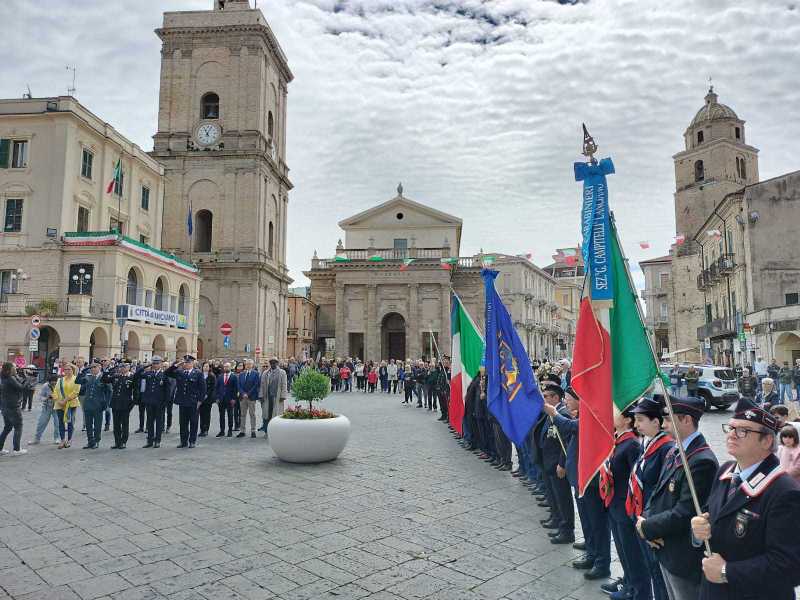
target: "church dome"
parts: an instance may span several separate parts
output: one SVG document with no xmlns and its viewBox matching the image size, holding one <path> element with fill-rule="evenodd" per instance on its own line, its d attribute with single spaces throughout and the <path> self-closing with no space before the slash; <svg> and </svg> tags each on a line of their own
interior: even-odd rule
<svg viewBox="0 0 800 600">
<path fill-rule="evenodd" d="M 689 127 L 694 127 L 701 124 L 712 121 L 728 119 L 732 119 L 739 120 L 738 116 L 729 106 L 719 103 L 717 94 L 714 91 L 712 86 L 705 98 L 706 103 L 696 114 Z"/>
</svg>

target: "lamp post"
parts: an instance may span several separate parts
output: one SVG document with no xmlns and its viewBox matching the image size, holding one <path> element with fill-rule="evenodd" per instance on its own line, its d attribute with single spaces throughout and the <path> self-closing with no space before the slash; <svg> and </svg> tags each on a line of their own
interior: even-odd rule
<svg viewBox="0 0 800 600">
<path fill-rule="evenodd" d="M 86 272 L 85 268 L 81 267 L 77 274 L 72 274 L 72 280 L 78 284 L 79 294 L 83 295 L 84 291 L 84 286 L 88 286 L 92 278 L 91 274 Z"/>
<path fill-rule="evenodd" d="M 15 272 L 11 274 L 11 279 L 17 282 L 16 289 L 15 291 L 18 293 L 21 293 L 21 290 L 19 289 L 21 281 L 28 281 L 29 275 L 25 272 L 24 272 L 22 268 L 18 268 Z"/>
</svg>

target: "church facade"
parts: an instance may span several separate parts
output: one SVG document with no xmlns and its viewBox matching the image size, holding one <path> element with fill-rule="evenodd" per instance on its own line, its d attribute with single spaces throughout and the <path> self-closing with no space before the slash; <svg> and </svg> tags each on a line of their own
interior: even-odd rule
<svg viewBox="0 0 800 600">
<path fill-rule="evenodd" d="M 199 266 L 202 281 L 200 289 L 198 355 L 207 357 L 240 356 L 261 347 L 263 356 L 285 355 L 288 285 L 291 281 L 286 264 L 286 228 L 289 191 L 292 187 L 285 160 L 287 88 L 293 77 L 281 47 L 260 10 L 250 8 L 248 0 L 216 0 L 212 10 L 164 13 L 163 27 L 155 31 L 163 43 L 158 124 L 152 155 L 164 166 L 163 248 Z M 234 329 L 226 348 L 218 330 L 221 323 L 230 323 Z"/>
</svg>

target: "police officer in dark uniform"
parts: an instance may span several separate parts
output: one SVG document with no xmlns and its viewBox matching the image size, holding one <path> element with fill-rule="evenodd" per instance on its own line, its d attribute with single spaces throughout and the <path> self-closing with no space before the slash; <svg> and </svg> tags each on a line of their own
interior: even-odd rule
<svg viewBox="0 0 800 600">
<path fill-rule="evenodd" d="M 122 449 L 126 448 L 129 432 L 129 424 L 130 412 L 133 406 L 133 400 L 135 381 L 130 369 L 130 363 L 122 362 L 117 369 L 110 368 L 103 376 L 103 382 L 111 385 L 111 399 L 110 404 L 113 417 L 113 430 L 115 442 L 111 449 Z"/>
<path fill-rule="evenodd" d="M 160 368 L 162 361 L 160 356 L 154 355 L 149 366 L 140 366 L 135 375 L 135 385 L 140 389 L 140 400 L 146 409 L 147 443 L 143 448 L 159 448 L 164 425 L 164 406 L 166 402 L 168 390 L 163 373 Z"/>
<path fill-rule="evenodd" d="M 199 407 L 205 396 L 206 385 L 201 371 L 194 367 L 195 358 L 187 354 L 183 359 L 181 369 L 177 366 L 182 363 L 178 360 L 165 372 L 166 376 L 175 380 L 176 384 L 174 402 L 179 408 L 180 443 L 177 448 L 195 448 L 198 430 Z"/>
<path fill-rule="evenodd" d="M 690 527 L 691 518 L 695 515 L 695 509 L 679 452 L 677 447 L 668 453 L 657 483 L 641 516 L 636 521 L 637 532 L 654 549 L 660 564 L 666 589 L 670 600 L 694 600 L 698 598 L 701 576 L 702 549 L 693 544 Z M 675 438 L 680 439 L 683 446 L 701 507 L 707 506 L 708 498 L 718 465 L 716 458 L 698 429 L 700 419 L 704 412 L 705 404 L 702 399 L 691 396 L 671 401 L 678 432 L 673 431 L 671 419 L 665 419 L 665 430 Z"/>
<path fill-rule="evenodd" d="M 794 588 L 800 583 L 800 486 L 782 469 L 774 451 L 779 424 L 775 417 L 757 406 L 747 397 L 738 403 L 734 417 L 725 426 L 727 451 L 735 459 L 721 466 L 714 481 L 709 500 L 709 510 L 703 516 L 692 518 L 692 532 L 699 541 L 709 540 L 713 554 L 702 561 L 703 577 L 700 600 L 795 600 Z"/>
</svg>

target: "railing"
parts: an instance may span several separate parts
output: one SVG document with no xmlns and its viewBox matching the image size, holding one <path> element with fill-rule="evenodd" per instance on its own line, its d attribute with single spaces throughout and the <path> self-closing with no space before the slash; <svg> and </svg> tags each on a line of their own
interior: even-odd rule
<svg viewBox="0 0 800 600">
<path fill-rule="evenodd" d="M 387 261 L 401 261 L 407 259 L 413 259 L 419 261 L 438 261 L 442 259 L 452 259 L 459 268 L 480 268 L 482 265 L 480 257 L 451 257 L 450 248 L 445 246 L 438 248 L 420 248 L 416 247 L 406 248 L 372 248 L 338 249 L 337 258 L 312 258 L 312 270 L 322 270 L 331 268 L 334 264 L 354 262 Z"/>
<path fill-rule="evenodd" d="M 705 270 L 697 275 L 697 289 L 700 291 L 705 291 L 710 288 L 711 284 L 708 278 L 706 270 Z"/>
<path fill-rule="evenodd" d="M 736 264 L 734 260 L 734 255 L 729 253 L 721 256 L 717 262 L 717 266 L 718 270 L 721 275 L 726 276 L 733 272 L 735 268 Z"/>
<path fill-rule="evenodd" d="M 720 273 L 716 261 L 709 266 L 707 270 L 708 274 L 708 278 L 712 285 L 720 280 Z"/>
<path fill-rule="evenodd" d="M 697 329 L 697 340 L 704 340 L 705 338 L 726 337 L 732 336 L 736 334 L 735 319 L 729 316 L 725 316 L 711 321 L 702 326 Z"/>
<path fill-rule="evenodd" d="M 112 305 L 108 303 L 104 303 L 96 301 L 92 298 L 90 301 L 89 310 L 90 315 L 92 316 L 104 318 L 111 318 L 114 314 L 114 310 Z M 68 306 L 69 308 L 69 301 Z"/>
</svg>

